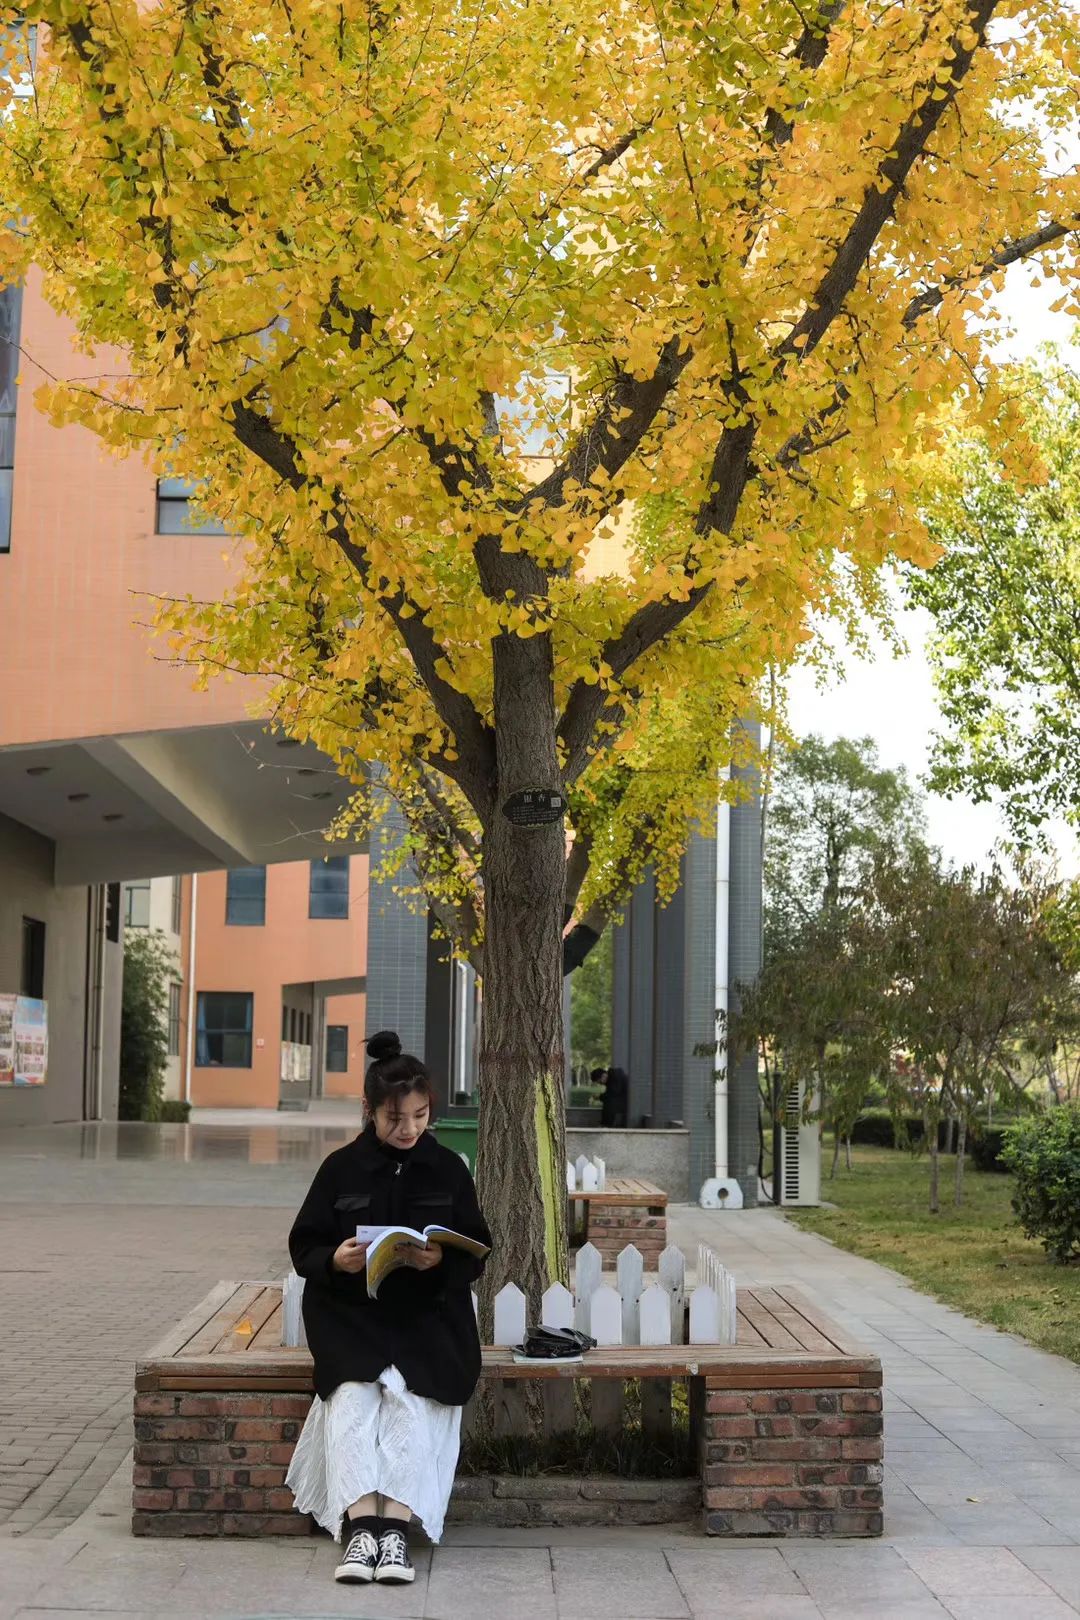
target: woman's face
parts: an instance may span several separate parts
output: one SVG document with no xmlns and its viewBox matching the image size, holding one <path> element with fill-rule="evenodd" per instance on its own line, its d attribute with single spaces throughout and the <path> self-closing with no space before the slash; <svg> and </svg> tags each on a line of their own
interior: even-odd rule
<svg viewBox="0 0 1080 1620">
<path fill-rule="evenodd" d="M 430 1101 L 422 1092 L 414 1090 L 399 1098 L 380 1104 L 373 1116 L 376 1134 L 379 1140 L 391 1146 L 401 1149 L 409 1149 L 413 1147 L 427 1128 L 430 1118 Z"/>
</svg>

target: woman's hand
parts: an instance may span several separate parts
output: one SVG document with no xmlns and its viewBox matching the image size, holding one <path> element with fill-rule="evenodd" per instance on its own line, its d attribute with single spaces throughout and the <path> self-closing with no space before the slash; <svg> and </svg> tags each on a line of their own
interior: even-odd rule
<svg viewBox="0 0 1080 1620">
<path fill-rule="evenodd" d="M 358 1242 L 354 1236 L 343 1241 L 335 1251 L 332 1262 L 332 1269 L 347 1274 L 359 1274 L 365 1269 L 368 1244 Z"/>
<path fill-rule="evenodd" d="M 408 1264 L 420 1271 L 425 1271 L 435 1268 L 443 1259 L 443 1250 L 439 1244 L 432 1242 L 425 1248 L 415 1248 L 411 1250 Z"/>
</svg>

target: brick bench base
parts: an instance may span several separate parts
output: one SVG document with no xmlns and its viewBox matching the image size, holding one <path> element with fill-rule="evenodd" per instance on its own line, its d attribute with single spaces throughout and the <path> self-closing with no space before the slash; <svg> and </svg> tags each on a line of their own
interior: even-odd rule
<svg viewBox="0 0 1080 1620">
<path fill-rule="evenodd" d="M 706 1419 L 702 1441 L 703 1491 L 706 1534 L 734 1536 L 877 1536 L 883 1531 L 883 1424 L 881 1391 L 864 1389 L 732 1390 L 719 1378 L 706 1378 Z"/>
</svg>

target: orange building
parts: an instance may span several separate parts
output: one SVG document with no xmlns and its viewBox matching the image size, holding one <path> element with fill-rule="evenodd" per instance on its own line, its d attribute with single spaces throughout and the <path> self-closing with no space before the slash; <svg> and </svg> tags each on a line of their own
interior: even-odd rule
<svg viewBox="0 0 1080 1620">
<path fill-rule="evenodd" d="M 169 1007 L 170 1093 L 204 1107 L 301 1106 L 310 1095 L 355 1095 L 361 1090 L 364 1025 L 399 1027 L 407 1046 L 429 1056 L 447 1089 L 471 1089 L 471 985 L 434 947 L 427 917 L 414 915 L 389 887 L 370 886 L 367 851 L 326 842 L 324 832 L 349 788 L 319 751 L 275 734 L 258 718 L 259 683 L 219 680 L 201 693 L 147 628 L 159 597 L 220 595 L 239 566 L 239 542 L 209 525 L 195 528 L 189 487 L 155 479 L 139 460 L 114 458 L 94 435 L 76 425 L 54 430 L 34 407 L 32 394 L 46 376 L 74 375 L 87 365 L 32 277 L 24 289 L 0 287 L 0 918 L 0 998 L 20 995 L 48 1005 L 49 1062 L 44 1085 L 7 1084 L 0 1050 L 0 1125 L 116 1116 L 121 972 L 124 927 L 160 927 L 177 960 Z M 382 836 L 398 836 L 392 817 Z"/>
</svg>

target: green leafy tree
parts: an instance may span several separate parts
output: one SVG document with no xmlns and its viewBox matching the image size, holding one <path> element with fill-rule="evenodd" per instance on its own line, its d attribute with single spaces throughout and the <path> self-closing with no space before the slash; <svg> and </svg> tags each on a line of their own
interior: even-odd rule
<svg viewBox="0 0 1080 1620">
<path fill-rule="evenodd" d="M 125 940 L 121 1025 L 119 1102 L 119 1119 L 153 1121 L 160 1117 L 168 1055 L 167 1022 L 170 983 L 176 978 L 177 962 L 162 933 L 129 933 Z"/>
<path fill-rule="evenodd" d="M 1036 871 L 1024 871 L 1011 883 L 997 865 L 987 874 L 946 868 L 938 857 L 922 851 L 905 862 L 881 861 L 875 875 L 873 903 L 881 940 L 883 1004 L 896 1048 L 906 1051 L 912 1061 L 907 1076 L 895 1071 L 889 1099 L 897 1117 L 915 1107 L 923 1116 L 930 1159 L 930 1209 L 937 1213 L 940 1197 L 939 1131 L 943 1120 L 955 1117 L 959 1123 L 955 1169 L 955 1204 L 962 1204 L 968 1128 L 976 1113 L 992 1099 L 1005 1104 L 1023 1084 L 1022 1051 L 1054 1047 L 1076 1017 L 1076 977 L 1049 924 L 1060 887 Z"/>
<path fill-rule="evenodd" d="M 613 931 L 608 929 L 571 980 L 571 1047 L 575 1064 L 584 1064 L 589 1068 L 609 1066 L 612 1054 L 612 1003 Z"/>
<path fill-rule="evenodd" d="M 1057 365 L 1047 373 L 1025 367 L 1015 378 L 1023 427 L 1038 449 L 1043 475 L 1015 474 L 1002 440 L 957 438 L 943 467 L 931 502 L 931 532 L 944 551 L 935 569 L 908 582 L 912 601 L 929 609 L 935 621 L 930 650 L 944 721 L 933 755 L 931 785 L 940 792 L 1000 801 L 1014 834 L 1025 842 L 1054 814 L 1080 824 L 1080 376 Z"/>
<path fill-rule="evenodd" d="M 863 895 L 876 857 L 884 848 L 905 852 L 922 844 L 926 831 L 921 797 L 904 770 L 882 767 L 872 738 L 826 740 L 812 733 L 780 756 L 766 824 L 765 859 L 765 958 L 798 941 L 805 926 L 825 914 L 847 910 Z"/>
</svg>

